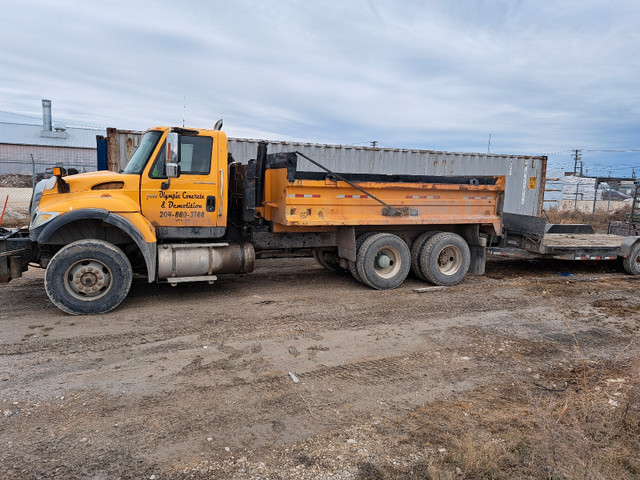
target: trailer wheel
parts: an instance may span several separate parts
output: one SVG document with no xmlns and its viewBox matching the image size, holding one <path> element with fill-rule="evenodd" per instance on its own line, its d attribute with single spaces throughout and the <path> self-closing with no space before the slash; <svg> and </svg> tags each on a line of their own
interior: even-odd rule
<svg viewBox="0 0 640 480">
<path fill-rule="evenodd" d="M 436 231 L 429 231 L 422 234 L 416 238 L 412 245 L 411 250 L 411 270 L 414 275 L 422 281 L 427 281 L 421 270 L 420 265 L 420 255 L 426 243 L 431 237 L 440 232 Z"/>
<path fill-rule="evenodd" d="M 69 314 L 99 314 L 108 312 L 117 307 L 128 294 L 132 281 L 132 268 L 128 259 L 121 249 L 107 242 L 93 239 L 86 239 L 74 242 L 64 247 L 53 256 L 47 268 L 45 276 L 45 289 L 51 301 L 59 308 Z"/>
<path fill-rule="evenodd" d="M 341 274 L 345 273 L 345 269 L 340 266 L 333 258 L 331 258 L 332 251 L 327 249 L 318 248 L 313 250 L 313 255 L 318 264 L 324 268 L 330 271 Z"/>
<path fill-rule="evenodd" d="M 349 270 L 354 278 L 361 283 L 366 284 L 359 275 L 356 262 L 349 261 Z M 376 232 L 367 232 L 358 237 L 356 241 L 356 255 L 364 241 L 370 237 L 376 234 Z"/>
<path fill-rule="evenodd" d="M 628 257 L 623 259 L 623 265 L 626 272 L 632 275 L 640 275 L 640 242 L 636 242 L 634 246 L 630 250 Z"/>
<path fill-rule="evenodd" d="M 457 284 L 463 280 L 469 268 L 470 262 L 470 250 L 467 244 L 463 238 L 455 233 L 446 232 L 442 232 L 433 236 L 427 241 L 422 250 L 420 257 L 420 269 L 426 280 L 436 285 L 445 286 L 449 286 Z"/>
<path fill-rule="evenodd" d="M 358 273 L 364 283 L 376 289 L 392 289 L 398 287 L 406 278 L 410 269 L 410 252 L 406 243 L 398 236 L 388 233 L 374 234 L 365 240 L 358 251 L 356 264 Z"/>
</svg>

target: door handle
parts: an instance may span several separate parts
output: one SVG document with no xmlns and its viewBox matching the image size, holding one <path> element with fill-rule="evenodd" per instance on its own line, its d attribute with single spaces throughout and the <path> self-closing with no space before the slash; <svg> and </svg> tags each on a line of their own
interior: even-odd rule
<svg viewBox="0 0 640 480">
<path fill-rule="evenodd" d="M 223 169 L 220 169 L 220 198 L 218 215 L 221 216 L 223 215 L 224 196 L 224 173 Z"/>
<path fill-rule="evenodd" d="M 214 212 L 215 210 L 215 196 L 207 196 L 206 201 L 206 211 L 209 212 Z"/>
</svg>

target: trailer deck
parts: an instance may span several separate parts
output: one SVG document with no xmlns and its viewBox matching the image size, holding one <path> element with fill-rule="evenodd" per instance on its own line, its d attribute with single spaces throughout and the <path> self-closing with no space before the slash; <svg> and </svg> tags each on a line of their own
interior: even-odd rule
<svg viewBox="0 0 640 480">
<path fill-rule="evenodd" d="M 626 237 L 616 235 L 604 234 L 546 234 L 543 238 L 543 245 L 548 249 L 574 249 L 600 247 L 603 248 L 619 248 Z"/>
<path fill-rule="evenodd" d="M 488 248 L 487 253 L 493 255 L 522 258 L 550 258 L 562 260 L 614 260 L 620 257 L 623 245 L 628 237 L 606 234 L 545 233 L 538 242 L 526 238 L 520 246 L 492 247 Z"/>
</svg>

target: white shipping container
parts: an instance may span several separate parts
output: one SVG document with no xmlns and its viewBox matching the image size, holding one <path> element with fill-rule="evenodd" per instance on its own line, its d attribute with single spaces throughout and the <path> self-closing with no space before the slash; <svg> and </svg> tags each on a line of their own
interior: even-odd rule
<svg viewBox="0 0 640 480">
<path fill-rule="evenodd" d="M 458 153 L 426 150 L 381 148 L 274 141 L 266 141 L 268 145 L 268 153 L 291 152 L 298 151 L 311 158 L 328 169 L 339 173 L 390 174 L 438 176 L 506 176 L 504 211 L 508 213 L 535 216 L 541 216 L 545 184 L 547 157 L 539 156 L 506 155 L 474 153 Z M 134 151 L 143 132 L 121 131 L 108 128 L 109 150 L 117 152 L 118 159 L 109 158 L 109 169 L 116 171 L 125 167 Z M 256 157 L 257 148 L 261 140 L 228 137 L 229 150 L 235 161 L 245 164 Z M 301 157 L 298 168 L 304 171 L 323 171 Z"/>
<path fill-rule="evenodd" d="M 546 173 L 547 157 L 472 153 L 457 153 L 425 150 L 380 148 L 269 141 L 267 151 L 271 153 L 299 151 L 329 169 L 338 173 L 355 173 L 451 176 L 493 176 L 502 175 L 506 176 L 504 211 L 513 214 L 536 216 L 541 215 Z M 229 138 L 229 150 L 236 162 L 247 163 L 249 159 L 255 158 L 259 140 L 236 138 Z M 321 171 L 323 170 L 301 158 L 298 167 L 302 171 Z"/>
</svg>

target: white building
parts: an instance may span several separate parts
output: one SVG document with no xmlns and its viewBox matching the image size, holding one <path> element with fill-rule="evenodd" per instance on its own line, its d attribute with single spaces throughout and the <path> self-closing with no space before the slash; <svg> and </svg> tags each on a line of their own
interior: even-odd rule
<svg viewBox="0 0 640 480">
<path fill-rule="evenodd" d="M 93 171 L 97 169 L 96 135 L 106 135 L 106 129 L 72 124 L 63 124 L 52 119 L 50 100 L 42 100 L 42 116 L 17 114 L 0 110 L 0 175 L 10 173 L 34 174 L 42 172 L 54 165 L 61 165 L 67 168 L 74 168 L 80 171 Z"/>
</svg>

